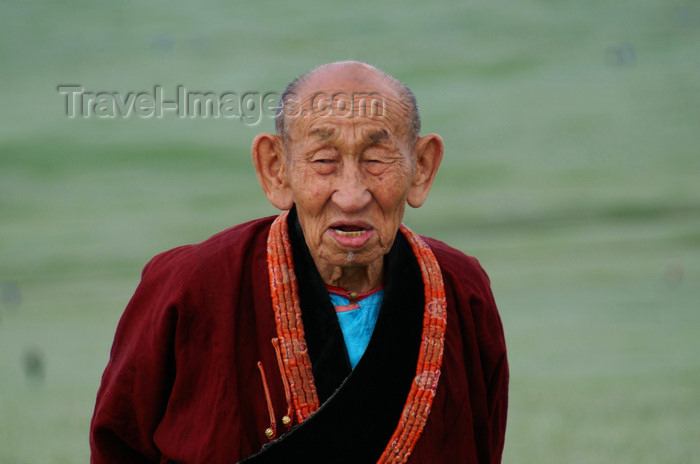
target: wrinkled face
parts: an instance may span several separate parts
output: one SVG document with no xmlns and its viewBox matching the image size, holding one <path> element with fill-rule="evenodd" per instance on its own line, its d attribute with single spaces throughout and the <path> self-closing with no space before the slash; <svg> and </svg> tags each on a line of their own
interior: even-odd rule
<svg viewBox="0 0 700 464">
<path fill-rule="evenodd" d="M 286 175 L 308 247 L 317 265 L 347 268 L 379 264 L 392 245 L 403 216 L 409 189 L 413 181 L 414 163 L 406 120 L 406 108 L 391 89 L 380 89 L 383 102 L 382 114 L 362 113 L 357 107 L 352 117 L 340 108 L 326 108 L 322 111 L 306 111 L 305 117 L 292 120 L 290 124 Z M 328 96 L 340 91 L 350 95 L 355 89 L 332 87 L 323 92 Z"/>
</svg>

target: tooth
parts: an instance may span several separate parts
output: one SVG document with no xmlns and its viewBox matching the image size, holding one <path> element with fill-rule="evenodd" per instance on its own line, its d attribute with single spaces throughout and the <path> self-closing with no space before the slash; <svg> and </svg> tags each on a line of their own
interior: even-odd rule
<svg viewBox="0 0 700 464">
<path fill-rule="evenodd" d="M 354 231 L 343 231 L 339 229 L 336 231 L 341 235 L 347 237 L 358 237 L 362 235 L 365 231 L 364 230 Z"/>
</svg>

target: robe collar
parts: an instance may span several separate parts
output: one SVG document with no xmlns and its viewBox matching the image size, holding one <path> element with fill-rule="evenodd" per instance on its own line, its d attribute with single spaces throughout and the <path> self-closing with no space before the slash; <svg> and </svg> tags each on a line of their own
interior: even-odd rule
<svg viewBox="0 0 700 464">
<path fill-rule="evenodd" d="M 280 348 L 281 369 L 291 390 L 295 424 L 288 432 L 264 446 L 260 452 L 241 462 L 249 463 L 282 462 L 366 462 L 401 463 L 407 460 L 421 433 L 429 414 L 440 374 L 446 324 L 446 304 L 441 272 L 434 256 L 423 240 L 403 225 L 398 233 L 394 245 L 385 258 L 385 295 L 375 329 L 366 351 L 355 369 L 351 371 L 338 321 L 324 285 L 309 253 L 294 211 L 279 216 L 272 225 L 268 241 L 268 269 L 278 337 L 272 342 Z"/>
</svg>

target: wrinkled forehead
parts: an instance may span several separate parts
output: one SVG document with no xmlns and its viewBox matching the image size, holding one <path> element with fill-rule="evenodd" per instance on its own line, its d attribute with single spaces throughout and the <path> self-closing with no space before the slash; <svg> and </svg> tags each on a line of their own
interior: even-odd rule
<svg viewBox="0 0 700 464">
<path fill-rule="evenodd" d="M 290 94 L 284 102 L 283 110 L 291 135 L 303 135 L 315 130 L 319 127 L 346 126 L 364 127 L 371 131 L 373 127 L 385 131 L 391 136 L 408 139 L 410 108 L 391 84 L 381 79 L 360 79 L 355 76 L 340 79 L 336 78 L 324 79 L 315 78 L 303 84 L 296 94 Z"/>
</svg>

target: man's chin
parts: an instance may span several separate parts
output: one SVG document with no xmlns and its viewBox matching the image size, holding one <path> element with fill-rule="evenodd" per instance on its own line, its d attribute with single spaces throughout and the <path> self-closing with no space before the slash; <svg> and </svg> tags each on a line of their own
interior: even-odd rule
<svg viewBox="0 0 700 464">
<path fill-rule="evenodd" d="M 352 268 L 369 266 L 379 261 L 383 261 L 384 253 L 380 250 L 366 250 L 362 249 L 356 250 L 340 249 L 342 250 L 335 250 L 329 262 L 335 266 L 344 267 L 352 267 Z"/>
</svg>

